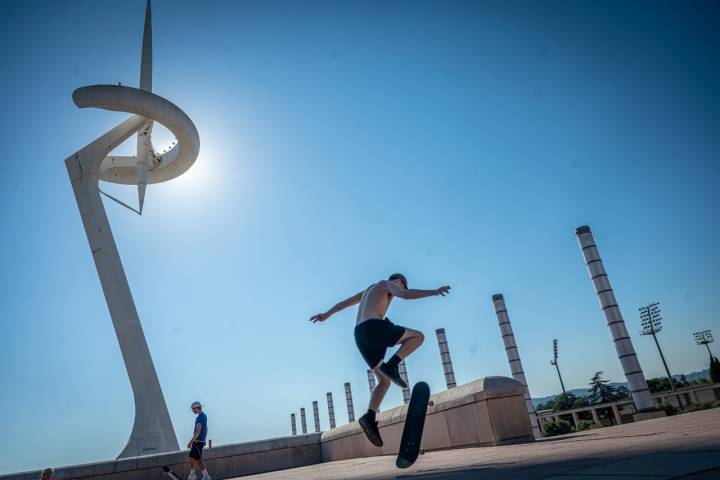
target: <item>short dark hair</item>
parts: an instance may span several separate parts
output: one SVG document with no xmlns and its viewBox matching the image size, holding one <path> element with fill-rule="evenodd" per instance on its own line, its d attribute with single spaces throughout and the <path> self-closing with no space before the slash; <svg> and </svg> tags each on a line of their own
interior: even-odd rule
<svg viewBox="0 0 720 480">
<path fill-rule="evenodd" d="M 393 273 L 388 279 L 389 281 L 393 281 L 397 279 L 400 279 L 404 285 L 404 288 L 407 289 L 408 287 L 408 283 L 406 278 L 403 274 L 397 273 Z"/>
</svg>

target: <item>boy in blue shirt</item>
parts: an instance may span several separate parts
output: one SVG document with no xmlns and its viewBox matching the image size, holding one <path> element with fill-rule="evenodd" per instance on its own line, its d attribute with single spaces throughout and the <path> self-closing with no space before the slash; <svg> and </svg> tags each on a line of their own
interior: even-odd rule
<svg viewBox="0 0 720 480">
<path fill-rule="evenodd" d="M 205 445 L 207 433 L 207 419 L 206 415 L 202 410 L 201 402 L 192 402 L 191 409 L 197 415 L 195 421 L 193 437 L 188 444 L 191 469 L 187 480 L 197 480 L 195 469 L 199 469 L 202 474 L 202 480 L 212 480 L 208 473 L 202 457 L 202 450 Z"/>
</svg>

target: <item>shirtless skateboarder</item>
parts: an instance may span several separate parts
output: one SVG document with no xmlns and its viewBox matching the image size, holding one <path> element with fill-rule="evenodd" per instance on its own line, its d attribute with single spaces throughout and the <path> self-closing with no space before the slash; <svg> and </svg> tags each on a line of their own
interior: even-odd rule
<svg viewBox="0 0 720 480">
<path fill-rule="evenodd" d="M 314 315 L 310 319 L 313 323 L 324 321 L 337 312 L 359 303 L 356 325 L 354 333 L 356 345 L 365 360 L 379 381 L 372 392 L 367 413 L 359 418 L 359 422 L 370 442 L 379 447 L 383 445 L 376 419 L 376 413 L 392 381 L 403 388 L 408 387 L 400 376 L 398 366 L 400 362 L 418 348 L 424 342 L 424 335 L 419 331 L 393 324 L 385 315 L 393 298 L 397 297 L 409 300 L 439 295 L 445 296 L 451 288 L 447 285 L 434 290 L 408 289 L 407 281 L 404 275 L 397 273 L 392 275 L 386 280 L 382 280 L 371 285 L 365 290 L 339 303 L 326 312 Z M 401 346 L 387 362 L 383 362 L 387 348 L 396 345 Z"/>
</svg>

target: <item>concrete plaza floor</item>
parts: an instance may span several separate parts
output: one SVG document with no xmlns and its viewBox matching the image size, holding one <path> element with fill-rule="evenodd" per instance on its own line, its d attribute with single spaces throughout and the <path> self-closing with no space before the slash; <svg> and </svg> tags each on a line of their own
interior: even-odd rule
<svg viewBox="0 0 720 480">
<path fill-rule="evenodd" d="M 370 479 L 441 480 L 492 479 L 590 479 L 594 480 L 611 479 L 720 479 L 720 408 L 549 438 L 529 444 L 496 447 L 472 448 L 432 452 L 422 455 L 412 467 L 406 470 L 399 470 L 394 466 L 395 457 L 387 456 L 339 461 L 241 478 L 256 480 L 284 480 L 315 479 L 319 480 Z"/>
</svg>

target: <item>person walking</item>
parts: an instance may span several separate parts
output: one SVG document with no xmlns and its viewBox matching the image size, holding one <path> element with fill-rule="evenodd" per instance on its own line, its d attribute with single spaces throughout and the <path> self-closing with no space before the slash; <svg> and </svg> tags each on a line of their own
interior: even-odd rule
<svg viewBox="0 0 720 480">
<path fill-rule="evenodd" d="M 197 480 L 195 470 L 200 470 L 202 476 L 202 480 L 212 480 L 207 471 L 202 455 L 202 451 L 205 445 L 207 434 L 207 416 L 202 410 L 202 404 L 197 401 L 192 403 L 191 408 L 196 417 L 194 427 L 193 435 L 187 447 L 190 449 L 189 455 L 191 468 L 188 480 Z"/>
</svg>

